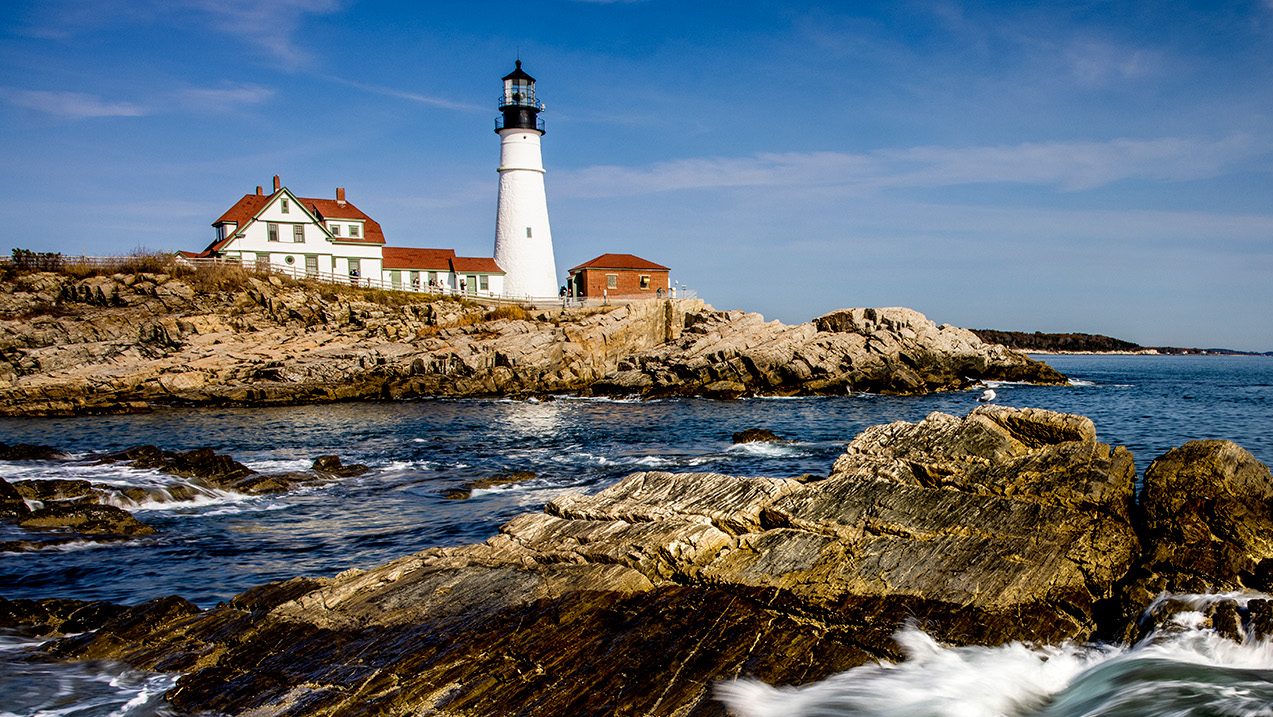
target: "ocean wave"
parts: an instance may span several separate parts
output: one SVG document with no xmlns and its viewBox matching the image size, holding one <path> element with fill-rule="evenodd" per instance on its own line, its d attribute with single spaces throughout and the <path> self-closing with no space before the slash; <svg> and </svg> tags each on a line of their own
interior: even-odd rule
<svg viewBox="0 0 1273 717">
<path fill-rule="evenodd" d="M 1266 716 L 1273 701 L 1273 642 L 1263 641 L 1240 644 L 1224 638 L 1197 623 L 1176 633 L 1149 639 L 1133 647 L 1106 645 L 1072 645 L 1033 647 L 1015 643 L 993 647 L 945 647 L 914 626 L 905 627 L 895 636 L 905 656 L 904 662 L 865 665 L 803 687 L 773 687 L 757 681 L 743 680 L 718 684 L 715 695 L 740 717 L 1002 717 L 1006 715 L 1061 717 L 1132 715 L 1152 717 L 1189 714 Z"/>
<path fill-rule="evenodd" d="M 313 465 L 313 460 L 304 458 L 284 458 L 282 459 L 269 459 L 247 460 L 240 461 L 247 467 L 259 473 L 276 473 L 309 471 Z"/>
<path fill-rule="evenodd" d="M 411 471 L 428 471 L 433 470 L 435 464 L 427 460 L 392 460 L 379 467 L 379 470 L 390 473 L 406 472 Z"/>
<path fill-rule="evenodd" d="M 796 443 L 786 443 L 770 441 L 758 441 L 731 445 L 725 452 L 740 453 L 758 457 L 771 458 L 784 458 L 801 457 L 809 455 L 806 444 Z"/>
<path fill-rule="evenodd" d="M 147 541 L 137 539 L 133 540 L 102 540 L 98 541 L 86 540 L 71 540 L 63 542 L 50 541 L 46 547 L 35 547 L 18 551 L 2 553 L 6 556 L 19 556 L 36 555 L 52 553 L 71 553 L 104 548 L 135 547 L 147 545 Z M 34 541 L 31 546 L 38 545 Z"/>
</svg>

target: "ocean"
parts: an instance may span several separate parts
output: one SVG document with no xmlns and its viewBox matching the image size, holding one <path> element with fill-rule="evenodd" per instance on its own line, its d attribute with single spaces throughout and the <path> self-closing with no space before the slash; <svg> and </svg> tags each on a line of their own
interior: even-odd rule
<svg viewBox="0 0 1273 717">
<path fill-rule="evenodd" d="M 266 473 L 306 469 L 316 456 L 333 453 L 373 468 L 365 475 L 269 496 L 206 492 L 196 500 L 120 505 L 159 529 L 158 535 L 124 543 L 64 545 L 36 552 L 0 554 L 0 595 L 7 598 L 62 597 L 133 603 L 173 593 L 209 607 L 256 584 L 301 575 L 332 575 L 352 567 L 367 567 L 426 548 L 482 541 L 508 520 L 570 490 L 596 491 L 639 469 L 777 476 L 826 473 L 851 437 L 871 424 L 918 420 L 935 411 L 962 415 L 976 407 L 976 391 L 917 397 L 862 395 L 792 399 L 623 401 L 572 398 L 528 401 L 449 399 L 253 409 L 173 409 L 142 415 L 0 420 L 0 442 L 45 443 L 81 456 L 145 443 L 177 451 L 209 446 Z M 1273 648 L 1266 644 L 1237 645 L 1188 625 L 1170 639 L 1139 646 L 1092 645 L 944 647 L 913 628 L 900 628 L 897 637 L 908 659 L 896 665 L 871 665 L 799 689 L 743 682 L 719 686 L 719 696 L 741 715 L 1040 715 L 1273 715 Z M 1273 358 L 1239 356 L 1045 356 L 1045 360 L 1072 378 L 1072 386 L 1048 387 L 994 383 L 998 403 L 1080 413 L 1094 419 L 1100 440 L 1130 448 L 1140 472 L 1167 449 L 1196 438 L 1236 440 L 1266 464 L 1273 463 Z M 16 635 L 0 635 L 0 715 L 162 715 L 160 697 L 176 678 L 106 665 L 46 665 L 23 662 L 35 642 Z M 81 478 L 120 485 L 164 486 L 181 480 L 155 472 L 75 462 L 0 463 L 5 479 Z M 475 491 L 468 500 L 449 499 L 444 492 L 475 480 L 513 471 L 532 471 L 533 480 Z M 767 428 L 795 443 L 732 445 L 731 433 L 751 427 Z M 20 531 L 0 525 L 0 541 L 13 539 Z"/>
</svg>

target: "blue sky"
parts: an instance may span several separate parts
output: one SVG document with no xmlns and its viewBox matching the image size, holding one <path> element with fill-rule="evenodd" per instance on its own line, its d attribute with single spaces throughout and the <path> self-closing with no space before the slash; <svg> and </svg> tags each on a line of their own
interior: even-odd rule
<svg viewBox="0 0 1273 717">
<path fill-rule="evenodd" d="M 213 218 L 274 174 L 301 196 L 333 196 L 337 186 L 383 225 L 391 245 L 453 247 L 465 255 L 490 255 L 493 241 L 499 140 L 492 130 L 501 78 L 519 52 L 547 105 L 544 150 L 550 211 L 560 272 L 606 251 L 629 252 L 669 265 L 674 277 L 720 308 L 742 308 L 793 323 L 844 306 L 910 305 L 936 320 L 970 327 L 1106 333 L 1140 343 L 1273 349 L 1273 2 L 878 3 L 618 2 L 429 3 L 338 0 L 15 0 L 0 21 L 0 205 L 10 246 L 87 254 L 204 247 Z"/>
</svg>

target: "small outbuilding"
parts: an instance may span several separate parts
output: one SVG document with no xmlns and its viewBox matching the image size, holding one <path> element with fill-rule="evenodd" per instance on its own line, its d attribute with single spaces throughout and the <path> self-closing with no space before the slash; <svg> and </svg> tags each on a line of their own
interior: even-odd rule
<svg viewBox="0 0 1273 717">
<path fill-rule="evenodd" d="M 670 268 L 633 255 L 622 253 L 606 253 L 569 270 L 570 286 L 575 296 L 595 298 L 608 297 L 647 297 L 654 298 L 668 296 Z"/>
</svg>

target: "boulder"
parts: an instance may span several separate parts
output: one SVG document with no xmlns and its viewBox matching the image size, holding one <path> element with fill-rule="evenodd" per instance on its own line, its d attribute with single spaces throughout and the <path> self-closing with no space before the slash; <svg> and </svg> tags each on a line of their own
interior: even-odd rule
<svg viewBox="0 0 1273 717">
<path fill-rule="evenodd" d="M 737 444 L 756 442 L 788 443 L 789 441 L 780 437 L 770 430 L 761 428 L 750 428 L 732 434 L 732 443 Z"/>
<path fill-rule="evenodd" d="M 57 449 L 45 445 L 20 443 L 11 445 L 0 443 L 0 460 L 11 461 L 46 460 L 54 460 L 67 458 L 66 454 Z"/>
<path fill-rule="evenodd" d="M 535 478 L 536 474 L 530 471 L 512 471 L 514 472 L 503 473 L 468 482 L 463 487 L 443 489 L 442 495 L 448 499 L 457 500 L 469 499 L 474 490 L 491 488 L 496 486 L 509 485 L 526 482 Z"/>
<path fill-rule="evenodd" d="M 35 501 L 96 502 L 96 497 L 91 482 L 85 480 L 65 479 L 18 480 L 12 484 L 15 490 L 25 499 Z"/>
<path fill-rule="evenodd" d="M 1136 523 L 1144 546 L 1143 555 L 1124 588 L 1121 618 L 1129 626 L 1123 637 L 1129 640 L 1142 637 L 1149 631 L 1170 624 L 1171 614 L 1200 609 L 1189 599 L 1155 603 L 1159 594 L 1216 594 L 1237 591 L 1273 592 L 1273 479 L 1268 468 L 1235 442 L 1216 440 L 1191 441 L 1160 456 L 1146 470 Z M 1249 613 L 1247 599 L 1229 600 L 1234 611 L 1250 626 L 1250 620 L 1266 614 L 1267 606 Z M 1137 615 L 1154 604 L 1152 619 L 1136 622 Z M 1208 603 L 1202 607 L 1214 611 L 1216 605 Z"/>
<path fill-rule="evenodd" d="M 353 477 L 364 474 L 369 470 L 368 466 L 361 464 L 344 465 L 338 455 L 324 455 L 315 459 L 312 468 L 315 472 L 321 475 L 335 477 Z"/>
<path fill-rule="evenodd" d="M 156 529 L 138 520 L 125 510 L 113 506 L 81 503 L 47 505 L 17 520 L 18 525 L 29 530 L 64 530 L 87 536 L 120 537 L 138 537 L 154 534 Z"/>
<path fill-rule="evenodd" d="M 10 483 L 0 477 L 0 520 L 13 521 L 31 512 L 21 493 Z"/>
</svg>

